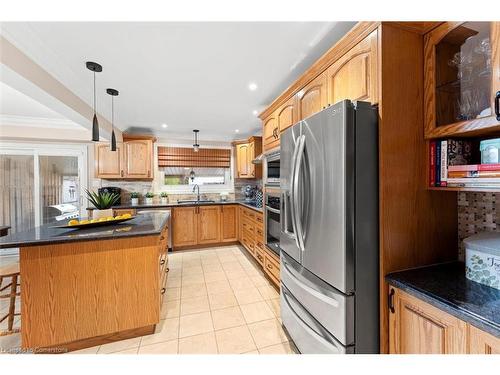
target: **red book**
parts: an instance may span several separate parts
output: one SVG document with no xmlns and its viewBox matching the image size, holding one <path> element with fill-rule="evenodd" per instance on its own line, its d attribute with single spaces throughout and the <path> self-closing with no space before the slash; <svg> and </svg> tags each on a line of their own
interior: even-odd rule
<svg viewBox="0 0 500 375">
<path fill-rule="evenodd" d="M 495 164 L 490 164 L 458 165 L 452 165 L 448 166 L 448 171 L 453 172 L 477 171 L 500 171 L 500 163 L 493 163 Z"/>
<path fill-rule="evenodd" d="M 430 176 L 429 185 L 432 187 L 436 186 L 435 185 L 436 165 L 436 141 L 431 141 L 430 144 Z"/>
</svg>

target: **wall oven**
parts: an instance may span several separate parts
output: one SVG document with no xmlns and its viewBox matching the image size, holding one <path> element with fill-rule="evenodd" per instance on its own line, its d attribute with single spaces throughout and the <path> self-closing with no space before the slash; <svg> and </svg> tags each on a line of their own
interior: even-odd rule
<svg viewBox="0 0 500 375">
<path fill-rule="evenodd" d="M 264 161 L 264 182 L 265 186 L 279 187 L 280 183 L 280 153 L 279 149 L 275 150 L 265 154 Z"/>
<path fill-rule="evenodd" d="M 279 190 L 271 191 L 273 190 L 266 190 L 265 195 L 265 204 L 264 208 L 265 220 L 265 238 L 266 246 L 280 257 L 280 249 L 279 245 L 280 239 L 280 194 Z"/>
</svg>

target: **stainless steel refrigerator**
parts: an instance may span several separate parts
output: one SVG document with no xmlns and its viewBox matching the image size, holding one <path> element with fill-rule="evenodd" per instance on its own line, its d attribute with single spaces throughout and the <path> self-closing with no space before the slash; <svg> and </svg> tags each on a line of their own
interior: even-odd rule
<svg viewBox="0 0 500 375">
<path fill-rule="evenodd" d="M 353 102 L 346 100 L 329 107 L 287 129 L 281 136 L 280 186 L 281 190 L 281 231 L 280 235 L 281 259 L 281 316 L 283 325 L 301 353 L 379 353 L 378 207 L 378 152 L 377 109 L 365 102 Z"/>
</svg>

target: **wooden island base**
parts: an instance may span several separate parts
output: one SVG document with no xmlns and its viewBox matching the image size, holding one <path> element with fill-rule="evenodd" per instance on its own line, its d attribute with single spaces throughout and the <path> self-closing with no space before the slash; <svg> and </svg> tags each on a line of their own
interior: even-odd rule
<svg viewBox="0 0 500 375">
<path fill-rule="evenodd" d="M 37 246 L 21 247 L 20 253 L 22 334 L 22 349 L 42 352 L 41 348 L 51 348 L 55 352 L 70 351 L 153 333 L 154 327 L 159 321 L 162 283 L 166 280 L 165 274 L 166 250 L 162 249 L 165 242 L 165 232 L 160 235 L 153 235 L 99 240 L 94 237 L 91 241 L 81 241 Z"/>
</svg>

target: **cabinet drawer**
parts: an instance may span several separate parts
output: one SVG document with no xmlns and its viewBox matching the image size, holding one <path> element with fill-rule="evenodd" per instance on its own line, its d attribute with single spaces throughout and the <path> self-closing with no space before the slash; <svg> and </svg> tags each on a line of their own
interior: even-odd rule
<svg viewBox="0 0 500 375">
<path fill-rule="evenodd" d="M 137 215 L 136 214 L 136 210 L 134 209 L 113 209 L 113 216 L 116 216 L 125 214 L 129 214 L 133 216 Z"/>
<path fill-rule="evenodd" d="M 264 266 L 265 272 L 271 276 L 275 279 L 279 281 L 280 279 L 280 273 L 279 262 L 278 262 L 268 254 L 265 251 L 264 256 Z"/>
<path fill-rule="evenodd" d="M 247 250 L 253 255 L 255 255 L 255 246 L 253 236 L 254 235 L 244 230 L 242 236 L 242 243 Z"/>
<path fill-rule="evenodd" d="M 244 209 L 243 212 L 244 217 L 248 218 L 253 221 L 255 220 L 256 216 L 255 212 L 249 209 Z"/>
<path fill-rule="evenodd" d="M 262 241 L 264 237 L 264 232 L 262 227 L 260 226 L 256 226 L 255 229 L 255 239 L 258 240 Z"/>
<path fill-rule="evenodd" d="M 257 245 L 257 243 L 256 242 L 255 249 L 255 257 L 259 264 L 264 267 L 265 259 L 264 250 Z"/>
<path fill-rule="evenodd" d="M 263 215 L 259 213 L 255 213 L 255 219 L 256 223 L 257 223 L 261 225 L 263 225 Z"/>
<path fill-rule="evenodd" d="M 243 231 L 247 231 L 251 233 L 255 233 L 255 228 L 254 223 L 247 218 L 244 217 L 242 221 L 242 225 Z"/>
</svg>

